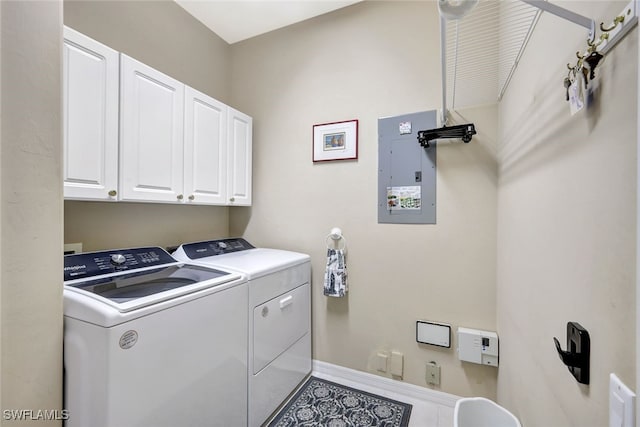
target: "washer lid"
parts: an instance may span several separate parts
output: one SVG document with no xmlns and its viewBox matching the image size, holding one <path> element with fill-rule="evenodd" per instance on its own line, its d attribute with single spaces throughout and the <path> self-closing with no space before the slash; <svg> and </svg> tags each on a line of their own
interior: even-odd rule
<svg viewBox="0 0 640 427">
<path fill-rule="evenodd" d="M 67 286 L 89 292 L 114 302 L 121 303 L 167 291 L 225 276 L 229 274 L 218 270 L 192 265 L 183 264 L 140 272 L 117 275 L 109 275 Z"/>
<path fill-rule="evenodd" d="M 239 274 L 201 266 L 179 263 L 161 248 L 136 248 L 65 256 L 65 277 L 80 277 L 65 281 L 65 289 L 101 302 L 115 308 L 121 312 L 126 312 L 200 290 L 221 285 L 242 278 Z"/>
<path fill-rule="evenodd" d="M 65 284 L 67 290 L 76 292 L 109 305 L 124 313 L 136 309 L 204 289 L 221 285 L 240 278 L 239 274 L 225 272 L 201 266 L 185 264 L 177 264 L 166 267 L 114 275 L 107 275 L 88 280 L 83 280 Z"/>
<path fill-rule="evenodd" d="M 245 274 L 249 280 L 304 263 L 310 262 L 310 256 L 306 254 L 283 250 L 267 248 L 253 248 L 220 254 L 211 254 L 208 256 L 197 256 L 193 259 L 188 255 L 195 253 L 196 248 L 214 248 L 218 245 L 215 240 L 210 242 L 202 242 L 183 245 L 176 250 L 173 254 L 174 258 L 183 261 L 196 263 L 208 266 L 236 271 Z"/>
</svg>

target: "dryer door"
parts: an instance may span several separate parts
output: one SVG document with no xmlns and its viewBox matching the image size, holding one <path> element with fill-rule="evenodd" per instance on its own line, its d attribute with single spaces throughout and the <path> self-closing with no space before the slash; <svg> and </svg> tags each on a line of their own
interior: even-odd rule
<svg viewBox="0 0 640 427">
<path fill-rule="evenodd" d="M 253 315 L 253 374 L 257 374 L 271 362 L 307 333 L 310 328 L 310 284 L 306 283 L 265 303 L 254 308 Z"/>
</svg>

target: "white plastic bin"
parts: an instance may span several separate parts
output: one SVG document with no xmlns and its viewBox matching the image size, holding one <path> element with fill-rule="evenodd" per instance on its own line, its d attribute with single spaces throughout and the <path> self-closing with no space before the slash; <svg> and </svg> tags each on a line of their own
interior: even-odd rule
<svg viewBox="0 0 640 427">
<path fill-rule="evenodd" d="M 454 410 L 454 427 L 522 427 L 519 421 L 513 414 L 489 399 L 478 397 L 472 398 L 463 398 L 457 401 Z"/>
</svg>

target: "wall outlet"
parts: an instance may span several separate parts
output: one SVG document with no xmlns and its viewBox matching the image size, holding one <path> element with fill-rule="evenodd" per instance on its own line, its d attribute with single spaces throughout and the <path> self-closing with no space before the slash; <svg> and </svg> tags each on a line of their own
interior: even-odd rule
<svg viewBox="0 0 640 427">
<path fill-rule="evenodd" d="M 385 352 L 377 352 L 375 358 L 375 367 L 377 371 L 382 372 L 387 372 L 388 354 Z"/>
<path fill-rule="evenodd" d="M 433 361 L 426 364 L 426 380 L 427 384 L 434 385 L 440 385 L 440 366 L 435 362 Z"/>
<path fill-rule="evenodd" d="M 396 351 L 392 351 L 391 356 L 391 363 L 390 370 L 392 375 L 398 377 L 403 377 L 403 353 L 398 352 Z"/>
<path fill-rule="evenodd" d="M 610 375 L 609 396 L 609 427 L 635 427 L 635 422 L 634 405 L 635 395 L 615 374 L 611 373 Z"/>
</svg>

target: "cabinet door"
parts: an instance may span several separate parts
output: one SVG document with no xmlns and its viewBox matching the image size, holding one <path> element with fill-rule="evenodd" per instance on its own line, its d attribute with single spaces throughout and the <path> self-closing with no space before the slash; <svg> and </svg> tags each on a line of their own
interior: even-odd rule
<svg viewBox="0 0 640 427">
<path fill-rule="evenodd" d="M 139 201 L 183 202 L 183 136 L 184 84 L 160 72 L 121 53 L 121 112 L 120 191 L 122 200 Z"/>
<path fill-rule="evenodd" d="M 184 151 L 185 189 L 184 193 L 187 203 L 202 204 L 226 204 L 227 166 L 227 106 L 220 102 L 208 96 L 189 87 L 185 87 L 185 147 Z"/>
<path fill-rule="evenodd" d="M 230 107 L 228 108 L 228 140 L 229 144 L 228 148 L 229 152 L 228 157 L 228 205 L 251 205 L 252 189 L 252 118 Z"/>
<path fill-rule="evenodd" d="M 119 57 L 117 52 L 65 26 L 64 31 L 63 58 L 63 114 L 64 142 L 63 155 L 64 197 L 71 199 L 117 200 L 118 183 L 118 99 L 119 77 Z"/>
</svg>

